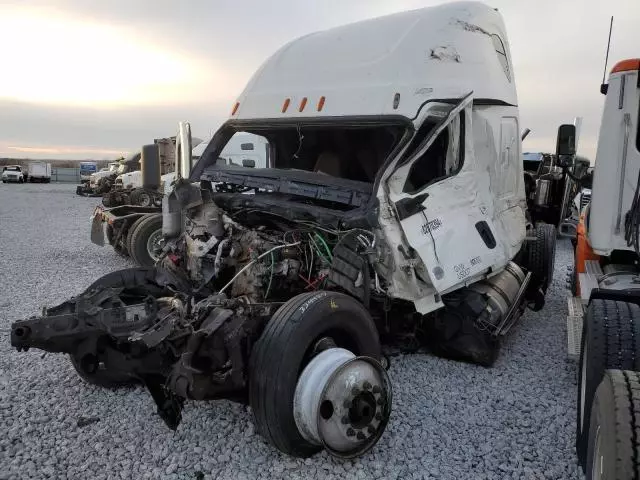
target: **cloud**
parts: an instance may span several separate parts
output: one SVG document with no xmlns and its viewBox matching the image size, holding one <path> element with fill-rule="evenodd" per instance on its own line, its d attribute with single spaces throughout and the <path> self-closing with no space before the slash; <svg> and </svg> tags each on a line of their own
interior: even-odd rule
<svg viewBox="0 0 640 480">
<path fill-rule="evenodd" d="M 142 37 L 132 28 L 95 22 L 53 9 L 12 7 L 0 10 L 0 45 L 14 44 L 14 48 L 3 49 L 3 63 L 10 66 L 9 74 L 0 75 L 0 98 L 45 104 L 115 108 L 128 105 L 151 105 L 160 103 L 167 105 L 194 103 L 205 87 L 210 87 L 210 97 L 215 98 L 232 88 L 235 82 L 221 69 L 214 69 L 210 63 L 201 62 L 198 57 L 175 48 L 168 40 L 162 43 Z"/>
</svg>

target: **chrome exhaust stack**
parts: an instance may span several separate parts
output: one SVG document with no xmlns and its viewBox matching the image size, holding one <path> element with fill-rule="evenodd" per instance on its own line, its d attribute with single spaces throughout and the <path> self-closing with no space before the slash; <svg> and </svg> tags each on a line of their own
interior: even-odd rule
<svg viewBox="0 0 640 480">
<path fill-rule="evenodd" d="M 178 130 L 178 134 L 176 138 L 176 162 L 175 166 L 176 178 L 188 180 L 193 167 L 192 146 L 192 141 L 191 128 L 189 122 L 179 122 Z"/>
<path fill-rule="evenodd" d="M 175 150 L 175 172 L 176 178 L 170 191 L 165 194 L 162 203 L 163 227 L 162 225 L 163 236 L 168 239 L 180 236 L 183 230 L 184 216 L 183 209 L 188 205 L 192 206 L 202 201 L 199 195 L 199 190 L 194 189 L 190 183 L 189 179 L 193 165 L 192 149 L 193 143 L 190 124 L 187 122 L 179 122 L 178 133 L 176 137 Z"/>
</svg>

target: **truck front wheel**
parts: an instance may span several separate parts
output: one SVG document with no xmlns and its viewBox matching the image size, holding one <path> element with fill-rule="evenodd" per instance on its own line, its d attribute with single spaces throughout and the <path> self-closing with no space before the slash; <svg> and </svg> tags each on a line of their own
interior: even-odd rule
<svg viewBox="0 0 640 480">
<path fill-rule="evenodd" d="M 391 408 L 391 386 L 385 371 L 378 362 L 380 355 L 380 344 L 378 332 L 367 310 L 355 298 L 336 292 L 319 291 L 301 294 L 285 302 L 271 318 L 252 351 L 249 369 L 249 400 L 258 430 L 268 441 L 282 452 L 297 457 L 309 457 L 324 447 L 333 455 L 350 458 L 360 454 L 372 447 L 381 436 L 387 424 Z"/>
</svg>

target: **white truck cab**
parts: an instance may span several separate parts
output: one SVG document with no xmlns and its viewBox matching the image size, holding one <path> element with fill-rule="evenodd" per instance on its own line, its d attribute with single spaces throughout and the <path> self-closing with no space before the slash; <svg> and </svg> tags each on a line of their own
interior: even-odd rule
<svg viewBox="0 0 640 480">
<path fill-rule="evenodd" d="M 502 19 L 497 11 L 475 2 L 457 3 L 405 12 L 308 35 L 281 48 L 257 71 L 235 103 L 229 121 L 215 134 L 206 153 L 218 158 L 231 135 L 247 132 L 262 136 L 269 145 L 269 166 L 313 171 L 323 142 L 344 168 L 338 177 L 370 183 L 372 190 L 371 202 L 377 202 L 379 232 L 391 246 L 389 253 L 389 294 L 414 302 L 418 311 L 424 314 L 442 307 L 441 295 L 501 271 L 519 251 L 525 238 L 525 199 L 517 95 L 509 45 Z M 194 178 L 201 174 L 207 162 L 200 161 L 194 170 Z"/>
<path fill-rule="evenodd" d="M 619 62 L 614 66 L 610 74 L 598 140 L 591 203 L 587 218 L 587 236 L 590 245 L 596 254 L 608 256 L 614 251 L 634 251 L 634 246 L 629 244 L 626 237 L 628 232 L 625 226 L 625 218 L 634 202 L 637 191 L 640 168 L 640 89 L 640 59 L 632 59 Z"/>
<path fill-rule="evenodd" d="M 640 392 L 634 383 L 640 368 L 640 245 L 640 58 L 621 60 L 612 68 L 607 83 L 601 86 L 601 93 L 606 95 L 600 129 L 591 191 L 582 191 L 580 220 L 575 241 L 575 267 L 570 277 L 572 292 L 568 300 L 567 336 L 569 357 L 579 360 L 576 450 L 581 464 L 588 478 L 626 478 L 637 470 L 637 439 L 633 429 L 639 416 L 632 406 L 638 403 Z M 630 405 L 631 416 L 614 418 L 616 410 L 624 410 L 624 405 Z M 559 131 L 558 149 L 564 144 Z M 611 380 L 615 380 L 615 395 L 611 389 Z M 616 445 L 615 451 L 608 449 L 608 445 Z"/>
<path fill-rule="evenodd" d="M 13 182 L 18 183 L 25 183 L 24 174 L 21 165 L 7 165 L 2 167 L 2 171 L 1 178 L 3 183 Z"/>
</svg>

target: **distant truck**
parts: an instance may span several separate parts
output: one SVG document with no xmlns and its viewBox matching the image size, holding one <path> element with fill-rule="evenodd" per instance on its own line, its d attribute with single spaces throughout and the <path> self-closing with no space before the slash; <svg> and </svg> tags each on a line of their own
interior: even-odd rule
<svg viewBox="0 0 640 480">
<path fill-rule="evenodd" d="M 13 182 L 18 183 L 24 183 L 25 179 L 25 173 L 23 172 L 23 168 L 19 165 L 8 165 L 3 167 L 2 172 L 1 178 L 3 183 Z"/>
<path fill-rule="evenodd" d="M 32 183 L 35 182 L 50 183 L 51 179 L 51 164 L 43 162 L 33 162 L 28 165 L 28 181 Z"/>
<path fill-rule="evenodd" d="M 90 175 L 98 171 L 97 162 L 80 162 L 80 178 L 81 182 L 88 182 L 90 179 Z"/>
<path fill-rule="evenodd" d="M 111 162 L 107 169 L 103 169 L 90 175 L 88 181 L 82 181 L 81 185 L 77 186 L 76 194 L 83 196 L 101 196 L 108 192 L 113 188 L 117 177 L 123 174 L 140 168 L 140 153 L 138 152 L 118 162 Z"/>
</svg>

